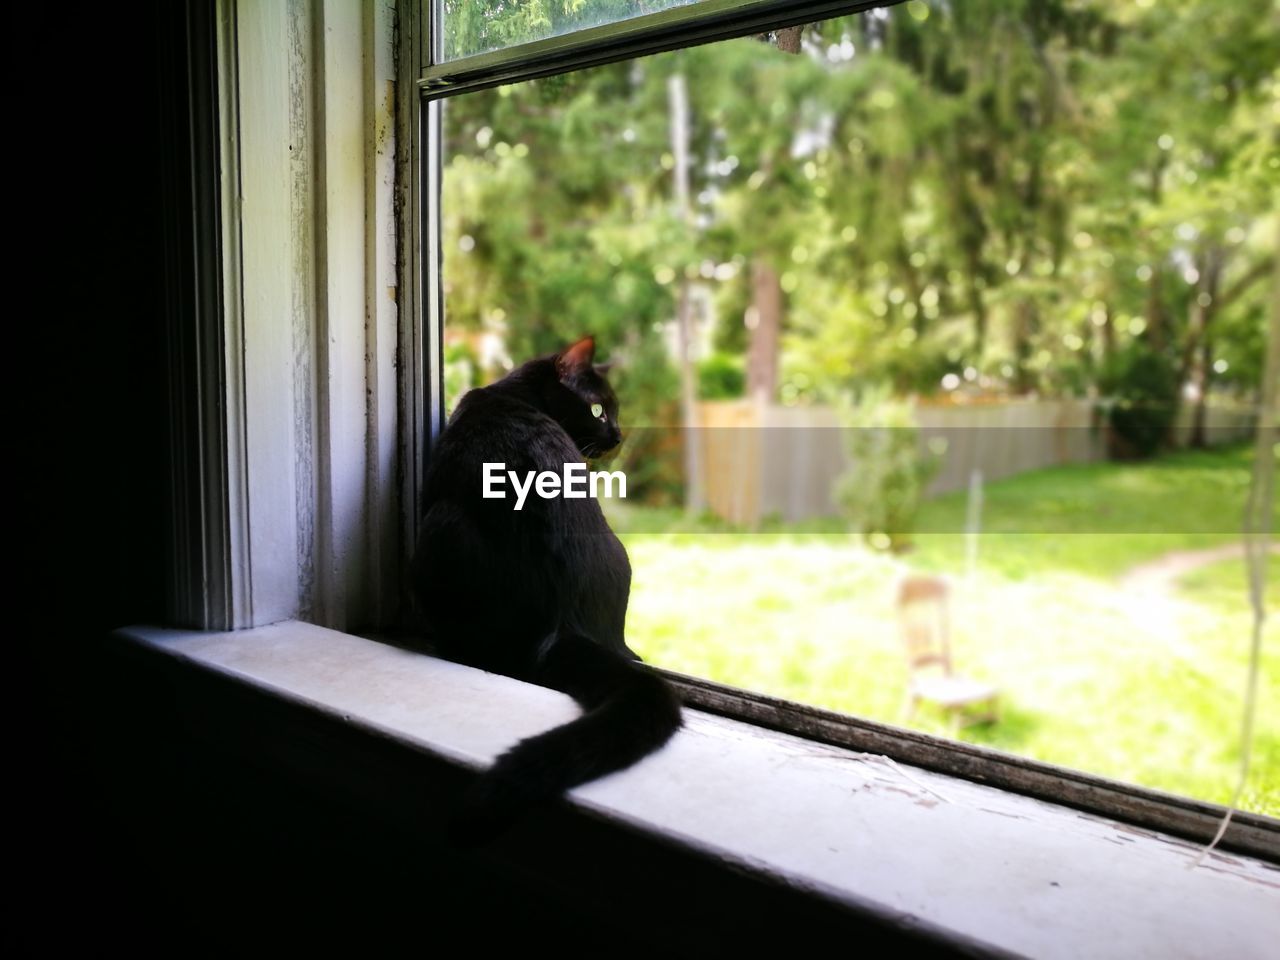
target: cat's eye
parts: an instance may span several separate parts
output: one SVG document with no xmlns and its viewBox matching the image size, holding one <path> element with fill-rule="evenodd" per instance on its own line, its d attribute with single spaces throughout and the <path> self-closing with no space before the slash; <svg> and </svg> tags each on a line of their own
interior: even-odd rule
<svg viewBox="0 0 1280 960">
<path fill-rule="evenodd" d="M 603 406 L 598 403 L 591 404 L 591 413 L 594 418 L 602 418 Z"/>
</svg>

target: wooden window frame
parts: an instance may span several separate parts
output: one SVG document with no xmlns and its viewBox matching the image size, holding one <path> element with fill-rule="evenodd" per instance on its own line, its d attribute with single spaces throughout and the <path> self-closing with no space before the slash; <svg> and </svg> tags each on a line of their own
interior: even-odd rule
<svg viewBox="0 0 1280 960">
<path fill-rule="evenodd" d="M 174 170 L 193 179 L 196 203 L 171 225 L 171 248 L 191 252 L 183 286 L 171 284 L 172 542 L 171 624 L 207 630 L 245 629 L 284 619 L 385 632 L 400 621 L 402 574 L 416 538 L 418 493 L 430 444 L 444 424 L 440 221 L 440 105 L 446 96 L 887 5 L 876 1 L 789 3 L 773 0 L 715 0 L 441 64 L 432 63 L 433 5 L 427 0 L 400 0 L 393 13 L 383 5 L 311 0 L 289 5 L 243 0 L 201 0 L 188 4 L 190 163 Z M 1200 842 L 1208 842 L 1228 811 L 1223 807 L 664 671 L 692 707 L 1013 791 Z M 1280 821 L 1236 811 L 1221 842 L 1224 849 L 1280 861 Z M 341 179 L 355 141 L 361 143 L 360 175 Z M 313 63 L 292 61 L 279 51 L 300 46 Z"/>
</svg>

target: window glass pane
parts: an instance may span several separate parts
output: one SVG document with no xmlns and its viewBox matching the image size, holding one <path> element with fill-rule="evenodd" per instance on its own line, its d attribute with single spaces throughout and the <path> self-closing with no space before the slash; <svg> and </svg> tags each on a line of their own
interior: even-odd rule
<svg viewBox="0 0 1280 960">
<path fill-rule="evenodd" d="M 628 498 L 602 501 L 630 553 L 633 573 L 627 640 L 647 660 L 687 673 L 1222 803 L 1234 790 L 1250 623 L 1240 537 L 1274 273 L 1277 159 L 1272 138 L 1279 38 L 1267 0 L 960 4 L 913 2 L 765 38 L 738 39 L 446 100 L 443 220 L 448 404 L 526 360 L 593 332 L 620 398 Z M 1280 643 L 1265 643 L 1248 810 L 1280 812 Z M 696 411 L 683 407 L 682 374 L 696 384 Z M 682 316 L 693 342 L 687 358 L 679 351 Z M 1280 604 L 1275 576 L 1266 602 Z"/>
<path fill-rule="evenodd" d="M 443 59 L 447 61 L 608 24 L 691 4 L 698 0 L 442 0 Z"/>
</svg>

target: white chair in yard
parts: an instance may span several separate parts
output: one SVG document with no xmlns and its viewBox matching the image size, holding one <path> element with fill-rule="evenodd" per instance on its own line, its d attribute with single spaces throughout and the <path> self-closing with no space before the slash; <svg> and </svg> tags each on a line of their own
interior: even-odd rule
<svg viewBox="0 0 1280 960">
<path fill-rule="evenodd" d="M 950 647 L 950 586 L 942 576 L 912 574 L 899 580 L 896 604 L 909 672 L 906 713 L 909 720 L 921 701 L 934 703 L 946 711 L 954 728 L 961 722 L 994 722 L 997 718 L 999 691 L 996 686 L 957 675 L 953 669 Z"/>
</svg>

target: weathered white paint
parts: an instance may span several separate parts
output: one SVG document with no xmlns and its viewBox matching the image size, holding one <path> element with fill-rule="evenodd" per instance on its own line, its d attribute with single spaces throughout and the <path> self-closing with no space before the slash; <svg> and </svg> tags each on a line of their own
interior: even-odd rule
<svg viewBox="0 0 1280 960">
<path fill-rule="evenodd" d="M 250 626 L 298 616 L 337 626 L 374 624 L 393 615 L 399 557 L 397 317 L 394 187 L 394 8 L 385 0 L 225 0 L 222 8 L 224 221 L 229 445 L 236 474 L 229 484 L 233 516 L 245 531 L 244 544 L 228 560 L 233 574 L 245 580 L 235 591 L 235 626 Z"/>
<path fill-rule="evenodd" d="M 222 200 L 221 234 L 223 273 L 224 410 L 225 422 L 229 427 L 221 439 L 226 443 L 226 473 L 217 494 L 210 488 L 205 497 L 225 496 L 225 535 L 226 555 L 222 568 L 228 578 L 230 609 L 213 614 L 207 603 L 198 604 L 204 611 L 204 625 L 222 629 L 252 623 L 251 596 L 251 537 L 248 506 L 249 499 L 245 421 L 247 396 L 245 382 L 243 304 L 241 172 L 239 150 L 239 82 L 238 53 L 234 39 L 237 29 L 236 4 L 230 0 L 219 0 L 217 14 L 218 112 L 223 135 L 219 146 L 220 189 Z M 174 598 L 177 603 L 190 603 L 192 598 Z M 202 584 L 207 599 L 210 585 Z"/>
<path fill-rule="evenodd" d="M 300 480 L 294 455 L 302 438 L 293 414 L 298 385 L 295 364 L 295 296 L 289 279 L 295 263 L 295 245 L 306 241 L 296 235 L 291 178 L 291 37 L 289 5 L 270 0 L 242 0 L 235 5 L 238 76 L 237 138 L 241 190 L 239 196 L 224 195 L 224 204 L 239 204 L 240 264 L 228 263 L 224 269 L 241 271 L 243 339 L 227 348 L 241 351 L 244 373 L 243 422 L 237 425 L 245 434 L 245 468 L 249 538 L 249 591 L 247 620 L 237 626 L 269 622 L 298 615 L 297 493 Z M 230 116 L 223 135 L 229 135 Z"/>
<path fill-rule="evenodd" d="M 422 19 L 424 5 L 418 0 L 398 0 L 396 14 L 396 103 L 395 132 L 397 140 L 395 198 L 399 221 L 396 250 L 396 301 L 399 314 L 398 333 L 399 390 L 397 398 L 401 427 L 399 434 L 400 499 L 406 508 L 399 511 L 400 555 L 406 559 L 416 542 L 418 493 L 424 464 L 425 441 L 429 434 L 428 400 L 433 383 L 438 391 L 441 381 L 439 372 L 428 378 L 424 345 L 427 312 L 424 286 L 426 238 L 435 233 L 421 215 L 423 191 L 423 121 L 425 112 L 418 85 L 422 60 Z M 433 354 L 432 362 L 438 367 L 439 359 Z"/>
<path fill-rule="evenodd" d="M 314 77 L 311 61 L 313 46 L 313 4 L 307 0 L 288 0 L 290 23 L 289 64 L 290 80 L 290 135 L 287 147 L 290 167 L 292 227 L 294 239 L 289 277 L 291 289 L 294 385 L 291 404 L 294 425 L 295 499 L 297 575 L 297 608 L 299 617 L 313 618 L 316 590 L 316 544 L 318 481 L 316 474 L 316 357 L 313 345 L 317 306 L 315 198 L 316 165 L 313 118 L 315 114 Z"/>
<path fill-rule="evenodd" d="M 365 217 L 365 315 L 367 404 L 366 501 L 364 506 L 368 543 L 367 578 L 369 583 L 366 622 L 388 624 L 396 614 L 400 568 L 400 505 L 397 474 L 399 403 L 396 358 L 398 346 L 400 315 L 397 297 L 397 221 L 394 215 L 396 180 L 396 63 L 391 40 L 394 36 L 396 13 L 394 0 L 374 0 L 363 5 L 363 29 L 366 45 L 363 79 L 365 128 L 365 209 L 375 214 Z"/>
<path fill-rule="evenodd" d="M 1038 957 L 1269 958 L 1280 939 L 1280 869 L 1245 857 L 1216 853 L 1192 869 L 1199 846 L 1020 795 L 687 710 L 687 724 L 666 748 L 629 770 L 576 789 L 573 800 L 601 814 L 689 843 L 751 870 L 774 872 L 798 886 L 864 905 L 870 902 L 1015 952 Z M 286 623 L 242 633 L 200 634 L 154 630 L 130 631 L 141 642 L 298 698 L 468 765 L 485 765 L 516 740 L 571 719 L 578 711 L 568 698 L 548 690 L 306 624 Z"/>
<path fill-rule="evenodd" d="M 319 490 L 317 505 L 318 590 L 316 611 L 321 621 L 340 628 L 364 609 L 368 545 L 365 537 L 366 475 L 366 289 L 364 37 L 361 5 L 345 0 L 317 0 L 312 60 L 316 75 L 317 257 L 317 323 Z"/>
</svg>

